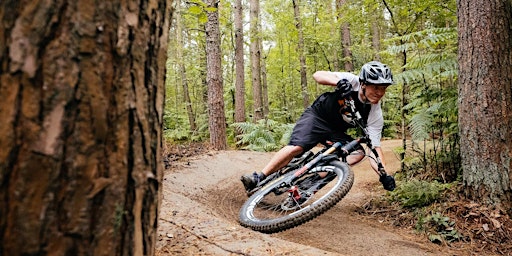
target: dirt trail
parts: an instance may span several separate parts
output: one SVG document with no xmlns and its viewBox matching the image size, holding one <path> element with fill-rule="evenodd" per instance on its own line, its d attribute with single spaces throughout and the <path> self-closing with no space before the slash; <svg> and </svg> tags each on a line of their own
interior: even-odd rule
<svg viewBox="0 0 512 256">
<path fill-rule="evenodd" d="M 239 208 L 247 198 L 239 179 L 240 175 L 261 169 L 274 153 L 264 153 L 241 151 L 220 151 L 204 155 L 166 171 L 163 184 L 163 202 L 161 207 L 157 248 L 157 255 L 464 255 L 430 243 L 411 233 L 383 223 L 359 216 L 355 210 L 373 197 L 385 193 L 373 172 L 366 161 L 354 167 L 355 183 L 348 195 L 333 208 L 317 218 L 296 228 L 270 235 L 256 232 L 240 226 L 237 221 Z M 399 141 L 384 141 L 383 146 L 388 170 L 397 170 L 399 163 L 391 150 L 400 145 Z"/>
</svg>

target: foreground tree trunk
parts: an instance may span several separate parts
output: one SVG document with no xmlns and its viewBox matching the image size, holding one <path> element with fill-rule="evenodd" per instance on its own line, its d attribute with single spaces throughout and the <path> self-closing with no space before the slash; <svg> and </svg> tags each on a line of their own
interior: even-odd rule
<svg viewBox="0 0 512 256">
<path fill-rule="evenodd" d="M 153 255 L 156 236 L 162 169 L 161 148 L 165 63 L 170 11 L 170 1 L 150 0 L 134 4 L 119 0 L 90 2 L 45 0 L 23 1 L 7 0 L 0 2 L 0 96 L 2 100 L 0 111 L 0 213 L 0 255 Z"/>
<path fill-rule="evenodd" d="M 511 1 L 493 0 L 486 1 L 470 0 L 458 0 L 459 36 L 459 125 L 461 141 L 461 152 L 464 184 L 466 193 L 469 198 L 493 204 L 502 204 L 511 212 L 512 200 L 512 67 L 512 5 Z"/>
</svg>

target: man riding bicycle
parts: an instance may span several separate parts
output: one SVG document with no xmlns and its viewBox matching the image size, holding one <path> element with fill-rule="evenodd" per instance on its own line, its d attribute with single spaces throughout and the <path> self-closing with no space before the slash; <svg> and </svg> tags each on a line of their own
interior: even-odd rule
<svg viewBox="0 0 512 256">
<path fill-rule="evenodd" d="M 365 121 L 371 143 L 375 148 L 385 168 L 384 156 L 380 146 L 384 121 L 380 104 L 380 100 L 385 94 L 387 87 L 393 83 L 392 73 L 388 66 L 377 61 L 371 61 L 362 66 L 359 76 L 346 72 L 316 71 L 313 77 L 318 84 L 336 86 L 336 90 L 324 93 L 317 98 L 313 104 L 304 111 L 294 128 L 289 143 L 275 154 L 267 165 L 258 173 L 243 175 L 241 180 L 247 192 L 255 188 L 257 184 L 271 174 L 284 167 L 295 157 L 311 149 L 319 143 L 327 141 L 340 141 L 346 144 L 354 139 L 346 133 L 348 128 L 352 128 L 350 116 L 345 114 L 343 100 L 348 97 L 352 97 L 355 103 L 356 108 L 360 113 Z M 395 179 L 391 176 L 383 173 L 379 179 L 385 189 L 392 191 L 395 187 Z M 359 154 L 352 154 L 347 157 L 347 164 L 352 165 L 358 163 L 365 157 L 362 147 L 357 150 Z M 377 171 L 377 165 L 374 161 L 370 161 L 372 168 Z"/>
</svg>

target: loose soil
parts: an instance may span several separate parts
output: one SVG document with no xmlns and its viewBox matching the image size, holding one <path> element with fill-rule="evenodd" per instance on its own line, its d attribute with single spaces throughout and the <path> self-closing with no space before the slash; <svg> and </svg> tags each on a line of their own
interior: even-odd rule
<svg viewBox="0 0 512 256">
<path fill-rule="evenodd" d="M 469 248 L 453 248 L 443 245 L 432 244 L 424 235 L 417 234 L 409 227 L 401 228 L 391 224 L 380 215 L 369 216 L 360 214 L 362 208 L 373 198 L 386 193 L 382 188 L 377 176 L 370 168 L 367 160 L 352 168 L 355 173 L 355 183 L 345 198 L 329 211 L 313 220 L 300 226 L 283 232 L 272 234 L 263 234 L 243 227 L 238 224 L 238 210 L 247 198 L 239 178 L 243 174 L 261 170 L 274 153 L 267 153 L 231 150 L 223 151 L 214 151 L 198 146 L 194 148 L 195 152 L 182 148 L 171 154 L 179 157 L 168 162 L 163 181 L 163 198 L 160 213 L 157 248 L 157 255 L 349 255 L 474 255 Z M 402 143 L 397 140 L 388 140 L 382 144 L 388 170 L 399 170 L 399 162 L 392 150 Z"/>
</svg>

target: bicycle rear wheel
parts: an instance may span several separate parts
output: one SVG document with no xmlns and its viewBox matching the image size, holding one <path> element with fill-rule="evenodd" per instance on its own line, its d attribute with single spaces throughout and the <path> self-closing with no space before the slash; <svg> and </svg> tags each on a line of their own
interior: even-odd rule
<svg viewBox="0 0 512 256">
<path fill-rule="evenodd" d="M 308 174 L 293 182 L 289 182 L 294 172 L 292 171 L 272 181 L 251 196 L 240 209 L 239 218 L 240 225 L 265 233 L 273 233 L 282 231 L 302 224 L 320 215 L 332 207 L 346 195 L 352 186 L 354 181 L 354 173 L 346 163 L 338 161 L 332 161 L 325 165 L 312 168 Z M 322 173 L 321 177 L 320 179 L 317 173 Z"/>
</svg>

